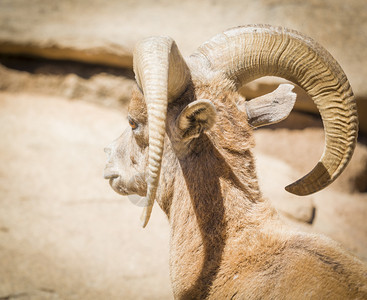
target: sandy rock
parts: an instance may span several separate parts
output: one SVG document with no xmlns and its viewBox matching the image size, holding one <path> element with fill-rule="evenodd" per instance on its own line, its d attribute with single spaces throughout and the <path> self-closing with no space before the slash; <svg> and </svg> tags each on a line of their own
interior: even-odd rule
<svg viewBox="0 0 367 300">
<path fill-rule="evenodd" d="M 241 25 L 263 23 L 284 26 L 298 30 L 312 37 L 329 50 L 340 63 L 350 79 L 357 96 L 367 96 L 367 89 L 363 79 L 367 77 L 361 65 L 367 56 L 367 38 L 364 34 L 367 30 L 367 3 L 362 0 L 345 1 L 341 0 L 313 1 L 281 0 L 268 0 L 257 2 L 247 0 L 213 1 L 209 0 L 199 1 L 156 1 L 150 0 L 138 1 L 109 1 L 108 6 L 103 0 L 83 1 L 61 1 L 50 4 L 47 0 L 26 1 L 21 0 L 2 1 L 0 5 L 0 31 L 1 51 L 7 52 L 5 45 L 11 51 L 10 45 L 29 45 L 29 50 L 40 45 L 49 52 L 65 49 L 65 53 L 83 60 L 89 53 L 102 56 L 119 57 L 113 63 L 120 63 L 126 53 L 131 53 L 136 41 L 148 35 L 170 35 L 176 40 L 184 55 L 188 55 L 203 42 L 212 36 L 228 28 Z"/>
<path fill-rule="evenodd" d="M 50 61 L 39 61 L 24 59 L 7 58 L 2 60 L 2 65 L 0 65 L 0 91 L 37 93 L 50 96 L 59 96 L 71 99 L 80 99 L 101 104 L 108 106 L 120 107 L 127 104 L 130 98 L 132 89 L 135 84 L 132 72 L 127 70 L 121 69 L 97 66 L 91 66 L 83 64 L 71 62 L 61 62 L 57 63 Z"/>
<path fill-rule="evenodd" d="M 111 43 L 107 42 L 99 41 L 100 45 L 92 46 L 93 42 L 87 41 L 83 42 L 79 41 L 73 43 L 65 41 L 55 41 L 51 40 L 43 41 L 15 41 L 4 38 L 0 40 L 0 54 L 10 54 L 15 56 L 34 57 L 57 60 L 68 60 L 86 63 L 117 67 L 126 68 L 131 68 L 133 61 L 132 52 L 126 49 L 121 45 Z"/>
<path fill-rule="evenodd" d="M 367 146 L 362 144 L 357 144 L 357 146 L 354 153 L 353 158 L 350 163 L 342 174 L 338 180 L 338 184 L 335 186 L 340 190 L 348 191 L 351 193 L 367 193 Z"/>
<path fill-rule="evenodd" d="M 283 214 L 287 217 L 297 221 L 312 224 L 315 216 L 315 207 L 312 196 L 302 197 L 296 197 L 285 191 L 284 187 L 292 181 L 296 179 L 294 172 L 290 165 L 274 157 L 268 156 L 258 152 L 256 152 L 257 166 L 260 186 L 265 198 L 268 198 L 279 212 Z M 269 171 L 270 168 L 277 171 L 274 173 Z"/>
<path fill-rule="evenodd" d="M 200 45 L 214 35 L 229 28 L 241 25 L 263 23 L 292 28 L 308 35 L 324 46 L 338 61 L 347 75 L 357 98 L 362 132 L 367 133 L 367 87 L 364 81 L 367 76 L 367 68 L 362 66 L 366 64 L 367 50 L 367 2 L 363 0 L 335 0 L 319 1 L 273 0 L 255 1 L 245 0 L 215 1 L 209 0 L 199 1 L 155 1 L 151 0 L 137 1 L 109 1 L 107 6 L 103 0 L 81 1 L 59 1 L 51 4 L 46 0 L 27 1 L 23 0 L 13 0 L 0 2 L 0 54 L 36 56 L 51 59 L 62 59 L 132 68 L 132 53 L 135 43 L 146 36 L 157 35 L 168 35 L 173 37 L 184 55 L 189 55 Z M 315 112 L 314 104 L 301 93 L 296 104 L 297 109 Z M 254 96 L 264 94 L 273 84 L 269 82 L 260 85 L 250 93 Z"/>
</svg>

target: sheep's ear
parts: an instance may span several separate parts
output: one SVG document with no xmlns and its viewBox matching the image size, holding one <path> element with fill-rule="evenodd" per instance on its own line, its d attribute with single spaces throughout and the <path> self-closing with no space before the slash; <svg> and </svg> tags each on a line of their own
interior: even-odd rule
<svg viewBox="0 0 367 300">
<path fill-rule="evenodd" d="M 199 137 L 201 133 L 202 133 L 211 128 L 214 124 L 216 120 L 216 110 L 214 106 L 210 100 L 205 99 L 201 99 L 193 102 L 186 106 L 177 118 L 176 123 L 177 128 L 181 136 L 185 140 L 187 140 Z"/>
<path fill-rule="evenodd" d="M 252 126 L 257 127 L 263 126 L 279 122 L 286 118 L 288 116 L 292 109 L 296 100 L 296 95 L 293 91 L 294 86 L 290 84 L 281 84 L 276 90 L 271 93 L 253 99 L 249 101 L 244 101 L 238 105 L 239 109 L 246 112 L 248 117 L 248 121 Z"/>
</svg>

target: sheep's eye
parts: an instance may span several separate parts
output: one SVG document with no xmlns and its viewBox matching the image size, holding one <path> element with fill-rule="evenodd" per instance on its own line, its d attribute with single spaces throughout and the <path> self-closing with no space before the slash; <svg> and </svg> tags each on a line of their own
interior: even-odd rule
<svg viewBox="0 0 367 300">
<path fill-rule="evenodd" d="M 133 120 L 129 117 L 128 120 L 130 126 L 133 130 L 137 128 L 138 126 L 138 124 Z"/>
</svg>

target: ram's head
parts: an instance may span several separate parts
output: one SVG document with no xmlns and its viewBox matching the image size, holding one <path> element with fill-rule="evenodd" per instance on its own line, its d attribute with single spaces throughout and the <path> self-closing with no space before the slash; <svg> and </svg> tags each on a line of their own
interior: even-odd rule
<svg viewBox="0 0 367 300">
<path fill-rule="evenodd" d="M 355 101 L 348 80 L 338 64 L 327 51 L 310 39 L 294 31 L 266 26 L 247 26 L 232 29 L 216 36 L 204 44 L 186 60 L 183 59 L 174 41 L 168 37 L 156 37 L 145 39 L 138 44 L 134 52 L 134 70 L 138 87 L 134 92 L 129 107 L 128 121 L 130 126 L 119 138 L 106 149 L 109 158 L 105 174 L 114 190 L 123 195 L 136 194 L 142 196 L 140 205 L 144 206 L 143 226 L 147 225 L 159 184 L 163 152 L 167 152 L 164 157 L 174 157 L 181 160 L 200 150 L 205 141 L 205 133 L 220 120 L 231 120 L 232 126 L 240 126 L 238 140 L 252 137 L 245 134 L 250 128 L 276 122 L 286 117 L 292 108 L 296 97 L 291 91 L 292 86 L 285 84 L 272 94 L 250 101 L 243 101 L 237 90 L 246 83 L 260 77 L 270 75 L 286 78 L 303 88 L 311 97 L 319 109 L 325 128 L 325 147 L 323 155 L 313 170 L 301 179 L 286 187 L 287 191 L 299 195 L 306 195 L 321 190 L 335 180 L 349 161 L 354 149 L 357 135 L 358 123 Z"/>
</svg>

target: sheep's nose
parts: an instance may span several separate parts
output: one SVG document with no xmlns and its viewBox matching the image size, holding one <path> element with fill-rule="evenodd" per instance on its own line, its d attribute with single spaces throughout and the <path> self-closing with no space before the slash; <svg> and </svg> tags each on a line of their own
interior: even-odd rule
<svg viewBox="0 0 367 300">
<path fill-rule="evenodd" d="M 111 149 L 109 146 L 104 148 L 104 152 L 109 156 L 111 155 Z"/>
</svg>

